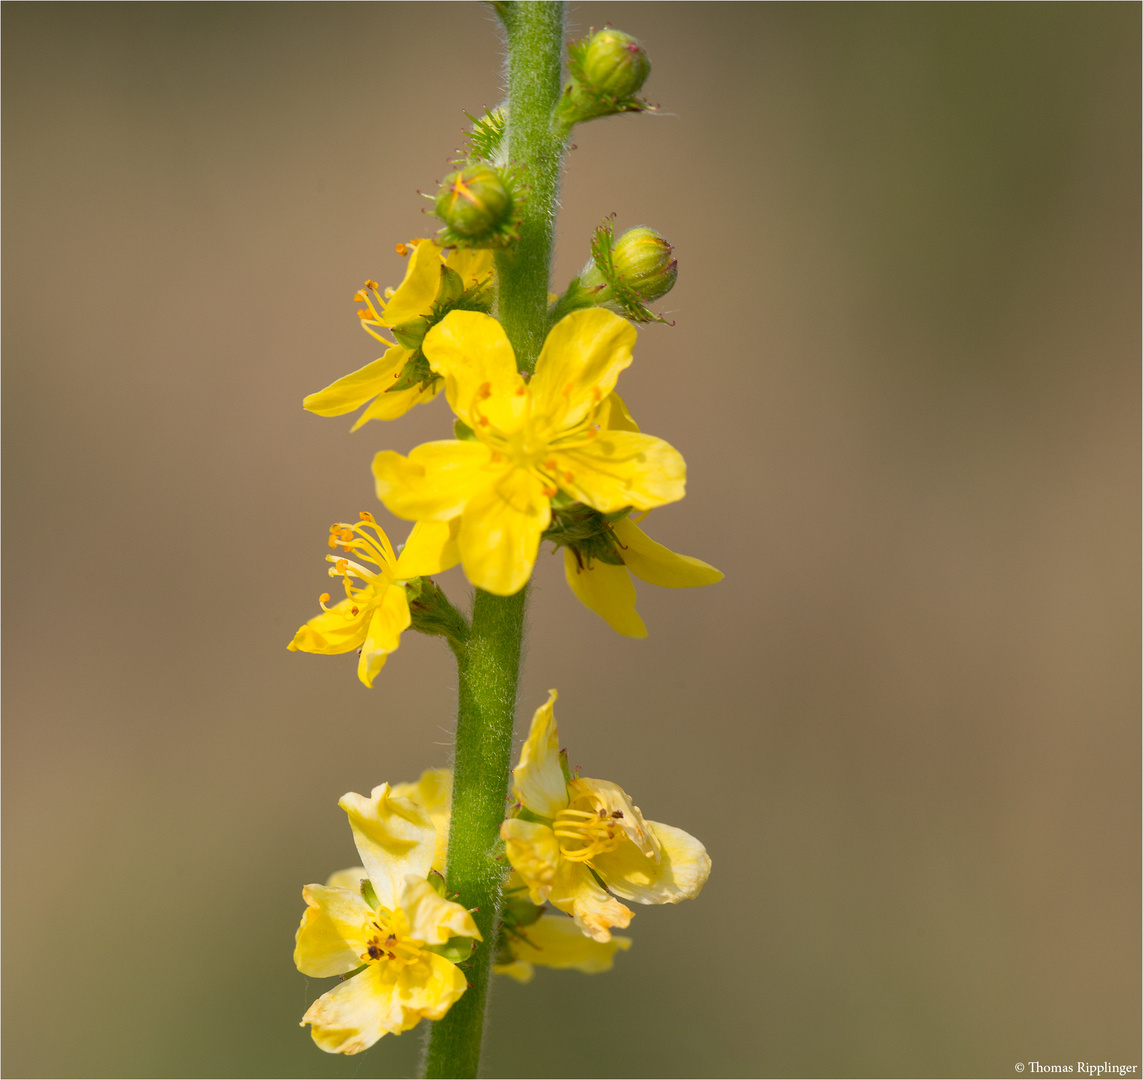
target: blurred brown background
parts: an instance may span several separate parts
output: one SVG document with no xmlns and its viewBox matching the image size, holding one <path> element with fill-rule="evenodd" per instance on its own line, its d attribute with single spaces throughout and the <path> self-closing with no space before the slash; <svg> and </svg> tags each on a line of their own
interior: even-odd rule
<svg viewBox="0 0 1143 1080">
<path fill-rule="evenodd" d="M 571 9 L 574 30 L 610 21 L 647 42 L 659 115 L 598 121 L 577 131 L 564 189 L 557 282 L 578 271 L 599 218 L 656 225 L 678 248 L 680 283 L 663 304 L 677 326 L 646 328 L 621 388 L 642 423 L 688 457 L 691 494 L 653 517 L 656 537 L 725 569 L 725 583 L 702 591 L 639 590 L 650 639 L 622 640 L 572 599 L 555 558 L 539 565 L 520 718 L 558 686 L 562 737 L 586 773 L 618 780 L 650 816 L 692 830 L 711 850 L 715 872 L 699 901 L 637 913 L 633 948 L 606 978 L 541 971 L 532 986 L 496 986 L 486 1072 L 506 1076 L 1012 1076 L 1015 1061 L 1139 1063 L 1138 451 L 1139 5 L 728 5 L 588 3 Z M 366 276 L 395 285 L 404 268 L 392 245 L 431 229 L 415 189 L 433 190 L 469 111 L 499 101 L 499 30 L 480 4 L 7 4 L 3 7 L 5 467 L 5 1074 L 12 1076 L 401 1076 L 414 1070 L 419 1037 L 390 1038 L 358 1060 L 324 1057 L 297 1020 L 324 987 L 291 967 L 301 886 L 355 860 L 338 796 L 445 763 L 454 706 L 452 660 L 439 641 L 409 636 L 371 693 L 355 681 L 353 660 L 287 653 L 293 629 L 317 610 L 329 522 L 376 510 L 368 462 L 383 445 L 404 451 L 447 430 L 443 400 L 390 426 L 310 417 L 300 398 L 378 355 L 358 327 L 352 295 Z"/>
</svg>

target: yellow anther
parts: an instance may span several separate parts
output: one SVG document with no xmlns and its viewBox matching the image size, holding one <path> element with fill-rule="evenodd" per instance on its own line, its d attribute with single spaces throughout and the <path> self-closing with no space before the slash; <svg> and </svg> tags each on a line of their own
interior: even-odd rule
<svg viewBox="0 0 1143 1080">
<path fill-rule="evenodd" d="M 353 298 L 355 302 L 363 303 L 367 302 L 367 296 L 363 290 L 359 290 L 355 293 Z"/>
<path fill-rule="evenodd" d="M 379 287 L 377 282 L 376 282 L 371 279 L 367 279 L 364 284 L 366 288 L 371 290 L 375 290 Z"/>
<path fill-rule="evenodd" d="M 492 394 L 491 382 L 487 381 L 480 386 L 478 393 L 483 400 L 489 398 Z"/>
<path fill-rule="evenodd" d="M 554 497 L 557 493 L 558 489 L 553 486 L 545 486 L 542 490 L 542 494 L 546 497 Z"/>
<path fill-rule="evenodd" d="M 601 392 L 598 386 L 592 387 L 591 394 L 593 402 L 597 405 L 601 400 Z"/>
<path fill-rule="evenodd" d="M 569 382 L 562 391 L 562 395 L 566 397 L 570 395 L 574 388 L 574 384 L 571 382 Z"/>
<path fill-rule="evenodd" d="M 373 515 L 369 512 L 359 512 L 359 518 L 364 521 L 370 522 L 374 521 Z"/>
<path fill-rule="evenodd" d="M 319 603 L 326 603 L 330 601 L 331 597 L 328 592 L 323 592 L 319 597 Z"/>
<path fill-rule="evenodd" d="M 544 468 L 550 472 L 556 472 L 558 465 L 554 458 L 548 458 L 544 463 Z"/>
<path fill-rule="evenodd" d="M 363 320 L 370 320 L 373 313 L 366 309 L 359 309 L 357 312 L 357 316 Z"/>
<path fill-rule="evenodd" d="M 572 472 L 565 470 L 563 474 L 566 483 L 570 483 L 573 481 L 574 477 Z"/>
<path fill-rule="evenodd" d="M 396 252 L 399 256 L 403 257 L 407 256 L 410 250 L 409 246 L 404 243 L 398 243 L 396 246 Z"/>
<path fill-rule="evenodd" d="M 517 396 L 525 396 L 527 387 L 523 386 L 519 386 L 515 392 Z"/>
</svg>

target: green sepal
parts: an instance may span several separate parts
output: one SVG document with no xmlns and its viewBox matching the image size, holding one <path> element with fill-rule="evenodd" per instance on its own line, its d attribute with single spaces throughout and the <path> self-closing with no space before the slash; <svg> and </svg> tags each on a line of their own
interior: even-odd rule
<svg viewBox="0 0 1143 1080">
<path fill-rule="evenodd" d="M 543 817 L 528 809 L 527 807 L 521 806 L 515 816 L 521 820 L 529 822 L 547 825 L 551 825 L 551 819 Z"/>
<path fill-rule="evenodd" d="M 469 161 L 483 160 L 495 164 L 503 164 L 501 149 L 507 128 L 507 114 L 501 106 L 493 110 L 486 109 L 483 117 L 477 118 L 468 113 L 464 114 L 473 122 L 473 129 L 465 135 L 466 149 Z"/>
<path fill-rule="evenodd" d="M 411 617 L 411 628 L 423 634 L 446 637 L 454 646 L 461 646 L 467 641 L 470 627 L 467 618 L 451 604 L 444 592 L 430 577 L 412 579 L 406 585 Z M 416 582 L 416 596 L 409 590 Z"/>
<path fill-rule="evenodd" d="M 443 898 L 447 898 L 447 887 L 445 878 L 440 872 L 435 870 L 431 870 L 426 879 L 436 892 Z"/>
<path fill-rule="evenodd" d="M 477 441 L 475 433 L 468 425 L 458 418 L 455 418 L 453 425 L 454 436 L 457 440 L 464 441 Z"/>
<path fill-rule="evenodd" d="M 429 951 L 435 953 L 455 964 L 468 959 L 476 949 L 478 942 L 473 938 L 461 936 L 453 936 L 444 944 L 426 946 Z"/>
<path fill-rule="evenodd" d="M 561 749 L 558 756 L 561 770 L 567 783 L 571 783 L 575 778 L 571 770 L 568 759 L 568 754 L 566 749 Z"/>
<path fill-rule="evenodd" d="M 385 392 L 394 392 L 411 388 L 418 385 L 427 387 L 440 378 L 432 371 L 427 359 L 419 347 L 402 369 L 400 376 L 387 388 Z"/>
<path fill-rule="evenodd" d="M 339 981 L 345 981 L 352 978 L 357 975 L 367 967 L 369 966 L 368 963 L 363 963 L 358 967 L 339 976 Z"/>
<path fill-rule="evenodd" d="M 372 909 L 376 910 L 379 906 L 379 900 L 371 883 L 368 879 L 363 879 L 360 886 L 360 892 L 363 899 Z"/>
<path fill-rule="evenodd" d="M 550 525 L 541 535 L 541 539 L 551 541 L 557 549 L 564 546 L 569 547 L 574 553 L 580 566 L 589 565 L 594 559 L 610 565 L 625 565 L 620 550 L 620 546 L 611 528 L 611 523 L 627 515 L 628 509 L 606 515 L 580 502 L 561 503 L 558 499 L 552 499 L 552 513 Z"/>
</svg>

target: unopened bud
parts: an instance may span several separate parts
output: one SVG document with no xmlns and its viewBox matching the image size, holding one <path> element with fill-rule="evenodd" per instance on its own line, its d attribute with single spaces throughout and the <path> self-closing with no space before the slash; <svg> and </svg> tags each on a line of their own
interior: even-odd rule
<svg viewBox="0 0 1143 1080">
<path fill-rule="evenodd" d="M 650 74 L 651 66 L 645 50 L 636 40 L 623 32 L 612 29 L 602 29 L 588 40 L 582 56 L 582 75 L 587 85 L 600 94 L 619 99 L 629 98 L 638 92 Z"/>
<path fill-rule="evenodd" d="M 435 203 L 435 212 L 455 234 L 468 239 L 480 238 L 496 231 L 510 216 L 512 209 L 512 197 L 496 168 L 482 164 L 476 164 L 449 175 L 442 185 Z"/>
<path fill-rule="evenodd" d="M 640 226 L 623 233 L 613 247 L 613 258 L 615 270 L 627 286 L 645 300 L 657 300 L 670 291 L 677 279 L 677 260 L 672 257 L 673 248 L 657 231 L 645 226 Z"/>
</svg>

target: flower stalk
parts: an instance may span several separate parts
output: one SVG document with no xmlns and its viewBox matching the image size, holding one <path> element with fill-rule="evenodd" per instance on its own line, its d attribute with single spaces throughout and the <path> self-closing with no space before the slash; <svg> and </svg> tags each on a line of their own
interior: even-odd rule
<svg viewBox="0 0 1143 1080">
<path fill-rule="evenodd" d="M 494 942 L 505 867 L 497 858 L 507 793 L 520 660 L 528 587 L 510 596 L 497 596 L 477 588 L 467 641 L 449 641 L 457 658 L 459 695 L 447 877 L 448 892 L 470 909 L 486 943 Z M 560 96 L 564 22 L 564 4 L 540 0 L 517 0 L 496 6 L 507 30 L 509 89 L 507 152 L 527 190 L 518 242 L 510 252 L 497 252 L 498 312 L 522 372 L 532 373 L 544 341 L 559 177 L 566 145 L 566 134 L 553 128 L 553 113 Z M 423 1077 L 477 1077 L 492 959 L 490 945 L 479 948 L 464 969 L 471 986 L 444 1018 L 431 1024 L 424 1057 Z"/>
</svg>

